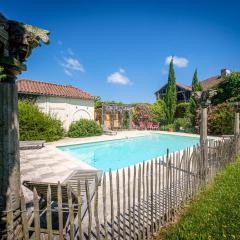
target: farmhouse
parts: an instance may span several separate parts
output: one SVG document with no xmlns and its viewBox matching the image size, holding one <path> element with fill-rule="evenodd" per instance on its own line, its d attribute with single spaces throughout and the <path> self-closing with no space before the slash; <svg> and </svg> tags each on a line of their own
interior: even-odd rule
<svg viewBox="0 0 240 240">
<path fill-rule="evenodd" d="M 215 88 L 219 83 L 223 81 L 224 77 L 225 76 L 229 74 L 230 74 L 230 70 L 226 69 L 222 69 L 220 75 L 214 76 L 200 82 L 201 85 L 204 90 L 210 89 L 211 88 Z M 176 83 L 177 101 L 179 103 L 184 102 L 188 102 L 190 98 L 192 90 L 192 87 L 178 82 Z M 158 91 L 155 92 L 156 100 L 163 99 L 166 94 L 167 84 L 163 85 Z"/>
<path fill-rule="evenodd" d="M 94 103 L 95 97 L 86 92 L 85 92 L 78 88 L 74 87 L 70 85 L 60 85 L 56 84 L 37 81 L 26 79 L 22 79 L 17 81 L 18 95 L 19 99 L 32 99 L 38 106 L 40 110 L 62 121 L 65 129 L 67 130 L 72 122 L 77 121 L 82 118 L 87 119 L 94 119 Z"/>
</svg>

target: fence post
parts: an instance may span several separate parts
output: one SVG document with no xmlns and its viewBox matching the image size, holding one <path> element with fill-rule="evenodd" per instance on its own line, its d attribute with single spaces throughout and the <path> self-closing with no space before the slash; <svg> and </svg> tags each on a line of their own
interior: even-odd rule
<svg viewBox="0 0 240 240">
<path fill-rule="evenodd" d="M 208 90 L 193 92 L 193 95 L 196 100 L 197 100 L 201 107 L 201 111 L 200 130 L 200 137 L 201 157 L 201 162 L 203 170 L 202 174 L 201 174 L 204 181 L 206 180 L 208 164 L 207 166 L 208 154 L 207 135 L 207 109 L 208 107 L 211 103 L 211 98 L 216 94 L 216 90 L 210 90 L 212 89 Z"/>
<path fill-rule="evenodd" d="M 235 145 L 235 152 L 237 156 L 239 153 L 239 136 L 240 132 L 239 127 L 239 120 L 240 106 L 240 102 L 236 102 L 234 103 L 235 119 L 234 129 Z"/>
</svg>

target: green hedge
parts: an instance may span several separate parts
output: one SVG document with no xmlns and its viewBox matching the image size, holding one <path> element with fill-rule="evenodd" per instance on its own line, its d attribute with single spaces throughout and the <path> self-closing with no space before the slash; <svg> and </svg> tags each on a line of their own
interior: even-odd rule
<svg viewBox="0 0 240 240">
<path fill-rule="evenodd" d="M 61 121 L 50 117 L 50 116 L 40 111 L 37 106 L 30 102 L 23 101 L 19 101 L 18 105 L 19 109 L 19 122 L 20 140 L 36 140 L 55 141 L 61 139 L 64 135 L 64 129 L 63 129 Z"/>
<path fill-rule="evenodd" d="M 199 240 L 223 240 L 240 239 L 240 199 L 240 157 L 237 162 L 230 165 L 221 173 L 215 178 L 215 182 L 199 193 L 196 199 L 195 199 L 176 225 L 168 228 L 160 234 L 159 240 Z"/>
<path fill-rule="evenodd" d="M 93 120 L 82 119 L 78 121 L 71 124 L 68 132 L 68 136 L 71 137 L 82 137 L 97 136 L 102 134 L 103 132 L 102 128 Z"/>
<path fill-rule="evenodd" d="M 188 102 L 182 102 L 184 103 L 179 103 L 176 107 L 175 118 L 184 118 L 189 114 L 190 108 L 190 103 Z"/>
</svg>

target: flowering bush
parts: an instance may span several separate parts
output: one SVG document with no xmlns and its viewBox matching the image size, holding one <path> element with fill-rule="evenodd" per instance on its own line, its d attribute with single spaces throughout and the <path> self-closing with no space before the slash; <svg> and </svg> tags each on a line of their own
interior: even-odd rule
<svg viewBox="0 0 240 240">
<path fill-rule="evenodd" d="M 145 122 L 143 123 L 152 122 L 156 123 L 156 115 L 152 109 L 150 104 L 138 104 L 134 107 L 133 112 L 133 122 L 138 125 L 139 125 L 140 122 Z"/>
</svg>

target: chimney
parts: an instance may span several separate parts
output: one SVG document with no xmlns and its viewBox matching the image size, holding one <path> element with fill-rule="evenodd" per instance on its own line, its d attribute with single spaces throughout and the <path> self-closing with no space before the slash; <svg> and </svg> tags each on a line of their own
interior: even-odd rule
<svg viewBox="0 0 240 240">
<path fill-rule="evenodd" d="M 221 77 L 224 77 L 232 73 L 231 72 L 229 69 L 228 69 L 221 69 Z"/>
</svg>

